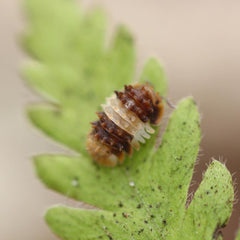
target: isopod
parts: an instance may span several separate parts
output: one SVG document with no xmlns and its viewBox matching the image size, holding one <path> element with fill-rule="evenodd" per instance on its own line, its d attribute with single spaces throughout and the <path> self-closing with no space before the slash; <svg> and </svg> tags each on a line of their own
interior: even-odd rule
<svg viewBox="0 0 240 240">
<path fill-rule="evenodd" d="M 145 143 L 146 139 L 150 139 L 150 134 L 154 134 L 154 130 L 150 125 L 159 125 L 164 109 L 162 99 L 156 91 L 155 93 L 153 86 L 148 83 L 138 83 L 131 85 L 125 85 L 123 91 L 114 91 L 115 94 L 108 98 L 106 98 L 106 104 L 102 104 L 103 111 L 97 113 L 99 119 L 92 123 L 92 130 L 87 137 L 87 150 L 95 161 L 101 165 L 112 166 L 123 163 L 126 154 L 131 156 L 133 152 L 133 148 L 139 151 L 140 143 Z"/>
</svg>

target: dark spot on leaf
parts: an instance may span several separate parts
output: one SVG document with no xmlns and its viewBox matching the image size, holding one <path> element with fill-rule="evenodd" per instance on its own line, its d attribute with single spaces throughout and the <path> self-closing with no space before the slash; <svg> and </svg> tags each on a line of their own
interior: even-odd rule
<svg viewBox="0 0 240 240">
<path fill-rule="evenodd" d="M 162 221 L 164 225 L 165 227 L 167 225 L 167 221 L 165 220 Z"/>
<path fill-rule="evenodd" d="M 146 220 L 143 222 L 146 224 L 148 224 L 148 221 Z"/>
<path fill-rule="evenodd" d="M 158 188 L 161 192 L 162 188 L 159 184 Z"/>
<path fill-rule="evenodd" d="M 151 218 L 155 218 L 155 215 L 151 214 L 153 215 L 150 215 Z"/>
<path fill-rule="evenodd" d="M 142 206 L 142 204 L 138 204 L 137 207 L 139 210 Z"/>
<path fill-rule="evenodd" d="M 186 124 L 185 120 L 184 122 L 182 122 L 183 125 L 187 125 Z"/>
<path fill-rule="evenodd" d="M 152 208 L 152 205 L 150 203 L 149 208 Z"/>
<path fill-rule="evenodd" d="M 180 186 L 177 188 L 182 189 L 182 185 L 178 185 Z"/>
<path fill-rule="evenodd" d="M 180 156 L 176 158 L 176 160 L 181 161 L 182 160 L 182 156 Z"/>
<path fill-rule="evenodd" d="M 107 237 L 111 240 L 113 240 L 113 237 L 109 234 L 107 234 Z"/>
<path fill-rule="evenodd" d="M 139 235 L 145 230 L 143 228 L 138 231 L 138 235 Z"/>
<path fill-rule="evenodd" d="M 113 213 L 113 217 L 116 217 L 116 213 Z"/>
<path fill-rule="evenodd" d="M 121 202 L 119 202 L 118 206 L 121 207 L 123 207 L 123 203 Z"/>
<path fill-rule="evenodd" d="M 206 194 L 209 194 L 211 192 L 207 191 L 206 190 Z"/>
<path fill-rule="evenodd" d="M 123 212 L 122 215 L 123 217 L 128 218 L 129 215 L 127 213 Z"/>
</svg>

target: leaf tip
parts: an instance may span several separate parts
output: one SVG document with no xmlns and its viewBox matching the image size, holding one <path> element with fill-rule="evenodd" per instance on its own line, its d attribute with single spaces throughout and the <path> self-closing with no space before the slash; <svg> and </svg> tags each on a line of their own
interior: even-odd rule
<svg viewBox="0 0 240 240">
<path fill-rule="evenodd" d="M 56 223 L 56 219 L 59 215 L 57 214 L 60 213 L 63 209 L 64 207 L 62 205 L 58 204 L 59 205 L 54 205 L 49 208 L 45 211 L 44 218 L 45 221 L 49 226 L 57 224 Z"/>
<path fill-rule="evenodd" d="M 144 82 L 149 81 L 154 86 L 155 90 L 159 92 L 162 96 L 166 95 L 167 89 L 167 82 L 165 74 L 162 66 L 156 58 L 152 57 L 145 62 L 142 73 L 140 79 L 141 82 Z"/>
</svg>

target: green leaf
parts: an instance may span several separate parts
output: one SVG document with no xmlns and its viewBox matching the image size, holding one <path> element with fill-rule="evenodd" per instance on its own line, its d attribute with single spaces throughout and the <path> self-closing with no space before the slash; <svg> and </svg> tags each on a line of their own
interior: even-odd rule
<svg viewBox="0 0 240 240">
<path fill-rule="evenodd" d="M 235 240 L 240 240 L 240 230 L 238 230 L 237 236 Z"/>
<path fill-rule="evenodd" d="M 164 220 L 164 227 L 160 227 L 155 218 L 155 223 L 150 217 L 145 220 L 139 216 L 140 210 L 136 209 L 132 210 L 129 215 L 125 209 L 121 211 L 117 211 L 113 213 L 107 211 L 85 210 L 74 209 L 63 207 L 55 207 L 50 209 L 46 215 L 46 219 L 54 232 L 64 239 L 91 239 L 98 239 L 100 236 L 104 239 L 128 239 L 132 236 L 132 239 L 187 239 L 191 240 L 196 239 L 222 239 L 217 230 L 226 223 L 232 208 L 231 197 L 233 193 L 229 187 L 231 184 L 231 177 L 224 166 L 218 162 L 214 161 L 210 166 L 200 187 L 195 196 L 194 200 L 185 212 L 185 216 L 181 218 L 178 225 L 173 222 L 167 220 L 169 219 Z M 223 173 L 225 176 L 218 187 L 208 188 L 213 182 L 213 178 L 221 178 Z M 163 236 L 163 228 L 169 228 Z M 158 231 L 162 233 L 160 237 L 157 233 Z M 228 185 L 224 184 L 224 180 L 226 180 Z M 215 193 L 218 190 L 223 191 Z M 74 228 L 69 228 L 70 225 Z M 228 193 L 224 194 L 226 190 Z"/>
<path fill-rule="evenodd" d="M 178 237 L 174 239 L 180 239 L 184 236 L 184 239 L 210 239 L 214 236 L 216 239 L 217 235 L 217 231 L 223 227 L 225 227 L 229 218 L 231 214 L 233 203 L 233 197 L 232 178 L 230 173 L 229 173 L 224 165 L 217 161 L 213 161 L 206 172 L 203 180 L 200 186 L 195 194 L 194 198 L 186 212 L 183 223 L 181 226 L 183 231 L 176 234 Z M 192 236 L 193 231 L 196 235 Z M 215 229 L 214 233 L 213 233 L 212 229 Z"/>
<path fill-rule="evenodd" d="M 65 239 L 77 240 L 78 239 L 129 239 L 129 235 L 128 231 L 131 226 L 127 226 L 128 218 L 126 218 L 126 225 L 123 221 L 119 222 L 117 221 L 118 217 L 109 212 L 105 211 L 88 210 L 76 209 L 61 207 L 54 207 L 47 212 L 46 219 L 47 223 L 52 226 L 53 231 L 58 234 Z M 60 231 L 59 226 L 62 226 Z"/>
<path fill-rule="evenodd" d="M 85 149 L 86 136 L 90 130 L 90 121 L 96 119 L 95 111 L 100 110 L 100 105 L 116 89 L 121 89 L 124 84 L 134 82 L 135 50 L 133 38 L 125 26 L 119 26 L 111 42 L 106 46 L 106 24 L 105 15 L 101 9 L 94 9 L 86 14 L 73 0 L 25 0 L 25 8 L 30 23 L 23 39 L 24 47 L 35 60 L 25 64 L 23 74 L 29 85 L 47 101 L 32 105 L 28 108 L 28 114 L 33 124 L 50 137 L 77 152 L 77 156 L 45 154 L 34 157 L 36 173 L 46 186 L 67 196 L 92 205 L 101 210 L 87 210 L 70 208 L 59 206 L 49 209 L 46 215 L 46 221 L 55 233 L 63 239 L 73 240 L 82 239 L 166 239 L 170 240 L 181 239 L 221 239 L 218 230 L 225 225 L 231 215 L 233 198 L 232 178 L 224 165 L 216 161 L 211 163 L 190 205 L 186 208 L 189 187 L 198 153 L 201 136 L 200 132 L 199 115 L 196 104 L 191 97 L 181 100 L 171 115 L 168 125 L 163 135 L 160 147 L 156 151 L 155 146 L 158 129 L 154 135 L 131 157 L 127 157 L 122 165 L 112 168 L 101 167 L 94 163 Z M 151 58 L 146 62 L 138 82 L 150 82 L 162 97 L 166 94 L 167 84 L 163 70 L 156 59 Z"/>
<path fill-rule="evenodd" d="M 83 13 L 78 10 L 78 5 L 69 0 L 25 0 L 26 10 L 30 25 L 24 36 L 23 41 L 24 45 L 27 50 L 39 62 L 31 62 L 26 65 L 23 70 L 23 74 L 28 83 L 40 94 L 51 102 L 51 104 L 43 104 L 30 107 L 28 112 L 30 118 L 36 126 L 42 130 L 49 136 L 75 150 L 85 154 L 85 138 L 89 129 L 89 122 L 96 118 L 95 112 L 100 109 L 99 105 L 105 101 L 105 97 L 111 94 L 113 90 L 121 88 L 126 83 L 130 83 L 133 77 L 135 61 L 135 53 L 132 36 L 124 26 L 119 26 L 113 40 L 106 49 L 105 44 L 105 17 L 103 13 L 100 9 L 95 9 L 88 13 Z"/>
</svg>

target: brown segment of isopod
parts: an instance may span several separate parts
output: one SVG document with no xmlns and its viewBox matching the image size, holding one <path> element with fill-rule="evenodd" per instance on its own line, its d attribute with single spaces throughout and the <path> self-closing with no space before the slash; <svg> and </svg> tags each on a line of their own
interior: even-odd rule
<svg viewBox="0 0 240 240">
<path fill-rule="evenodd" d="M 147 83 L 143 84 L 138 83 L 133 85 L 124 85 L 124 91 L 115 91 L 116 95 L 107 99 L 107 103 L 103 107 L 104 112 L 97 112 L 99 119 L 92 123 L 92 129 L 87 138 L 87 150 L 96 162 L 102 165 L 109 166 L 114 166 L 118 163 L 122 163 L 125 157 L 125 153 L 131 156 L 133 151 L 132 147 L 139 149 L 140 146 L 138 142 L 144 143 L 146 138 L 150 137 L 147 133 L 153 133 L 154 131 L 149 124 L 158 126 L 163 113 L 163 105 L 162 100 L 158 93 L 154 91 L 153 87 Z"/>
</svg>

